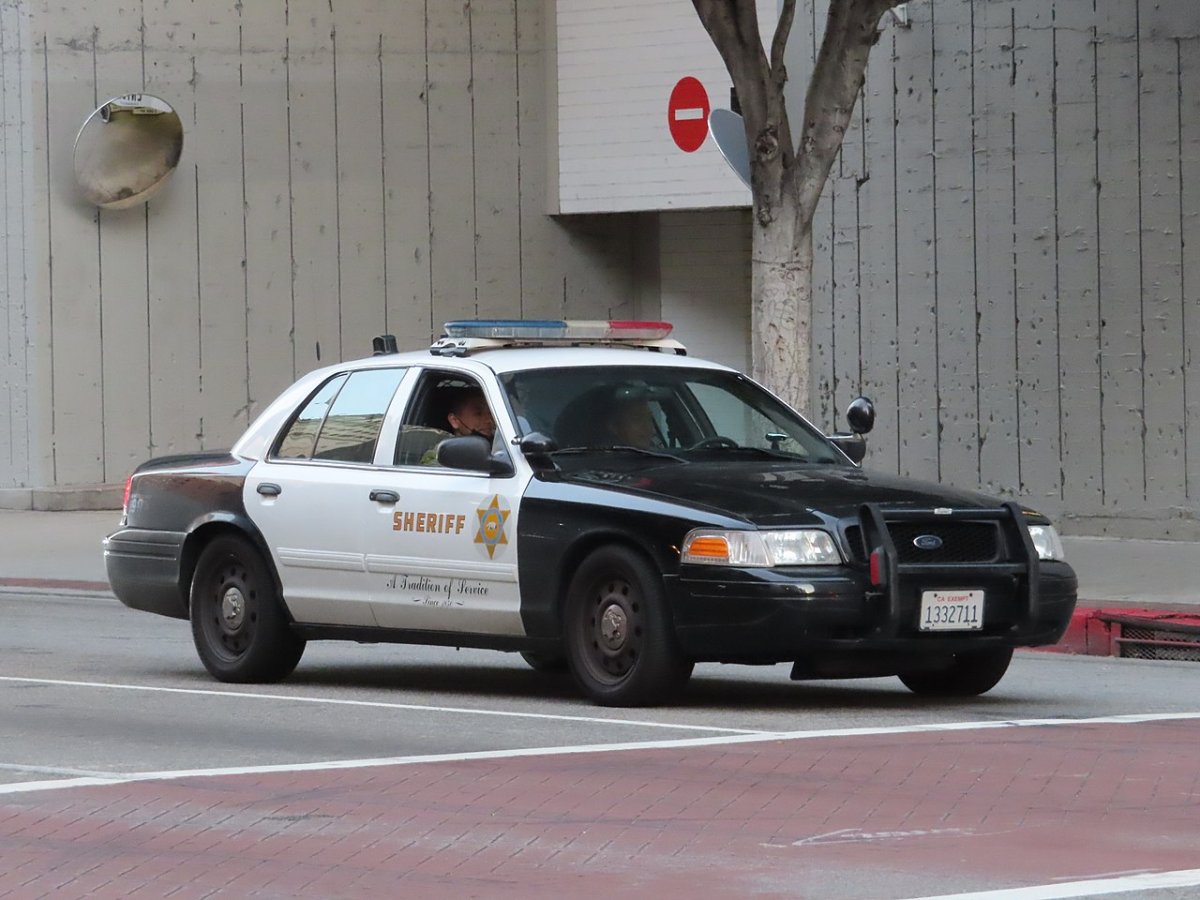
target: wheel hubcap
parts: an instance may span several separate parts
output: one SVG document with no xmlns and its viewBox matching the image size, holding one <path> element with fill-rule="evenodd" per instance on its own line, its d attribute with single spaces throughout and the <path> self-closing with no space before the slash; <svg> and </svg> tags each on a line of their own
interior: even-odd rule
<svg viewBox="0 0 1200 900">
<path fill-rule="evenodd" d="M 619 605 L 611 604 L 603 612 L 599 621 L 599 632 L 602 643 L 609 651 L 619 651 L 624 645 L 627 634 L 627 617 L 625 612 Z"/>
<path fill-rule="evenodd" d="M 221 618 L 223 626 L 230 631 L 237 631 L 244 622 L 245 614 L 245 597 L 237 587 L 229 587 L 223 594 L 221 604 Z"/>
</svg>

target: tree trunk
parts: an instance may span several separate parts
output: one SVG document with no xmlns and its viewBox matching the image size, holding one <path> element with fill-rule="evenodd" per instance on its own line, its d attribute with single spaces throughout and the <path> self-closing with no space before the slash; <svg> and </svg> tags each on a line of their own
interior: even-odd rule
<svg viewBox="0 0 1200 900">
<path fill-rule="evenodd" d="M 756 220 L 753 225 L 752 252 L 751 374 L 755 380 L 767 386 L 788 404 L 803 412 L 809 405 L 809 374 L 810 370 L 813 248 L 811 224 L 802 222 L 795 208 L 795 199 L 784 196 L 780 217 L 764 225 Z"/>
<path fill-rule="evenodd" d="M 799 144 L 793 147 L 784 94 L 787 75 L 783 58 L 795 11 L 795 0 L 783 0 L 769 58 L 760 38 L 756 0 L 691 0 L 726 65 L 742 107 L 747 142 L 750 152 L 753 213 L 752 258 L 752 376 L 802 412 L 808 407 L 811 351 L 812 282 L 813 251 L 812 221 L 829 172 L 838 153 L 863 84 L 870 51 L 878 39 L 877 25 L 883 13 L 898 0 L 830 0 L 825 31 L 806 94 L 804 120 L 799 125 Z"/>
</svg>

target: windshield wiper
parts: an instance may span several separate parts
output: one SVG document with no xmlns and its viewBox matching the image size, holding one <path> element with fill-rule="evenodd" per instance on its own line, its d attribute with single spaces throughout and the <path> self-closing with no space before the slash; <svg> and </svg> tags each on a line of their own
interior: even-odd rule
<svg viewBox="0 0 1200 900">
<path fill-rule="evenodd" d="M 792 453 L 788 451 L 745 445 L 734 446 L 724 445 L 715 445 L 709 447 L 693 448 L 694 452 L 709 452 L 727 454 L 737 453 L 758 455 L 772 459 L 783 460 L 790 462 L 807 464 L 812 463 L 817 464 L 834 462 L 834 460 L 826 459 L 815 459 L 811 457 Z"/>
<path fill-rule="evenodd" d="M 613 445 L 602 447 L 578 446 L 557 449 L 551 452 L 550 456 L 563 455 L 577 455 L 593 453 L 632 453 L 656 458 L 667 459 L 682 463 L 687 461 L 683 458 L 664 451 L 659 451 L 627 445 Z"/>
</svg>

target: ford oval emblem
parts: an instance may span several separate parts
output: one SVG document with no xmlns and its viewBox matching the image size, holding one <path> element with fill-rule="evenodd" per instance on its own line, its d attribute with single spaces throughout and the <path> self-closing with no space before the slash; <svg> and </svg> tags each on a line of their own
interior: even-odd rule
<svg viewBox="0 0 1200 900">
<path fill-rule="evenodd" d="M 936 535 L 930 534 L 924 534 L 918 536 L 913 540 L 913 544 L 919 549 L 927 551 L 933 551 L 943 547 L 943 540 Z"/>
</svg>

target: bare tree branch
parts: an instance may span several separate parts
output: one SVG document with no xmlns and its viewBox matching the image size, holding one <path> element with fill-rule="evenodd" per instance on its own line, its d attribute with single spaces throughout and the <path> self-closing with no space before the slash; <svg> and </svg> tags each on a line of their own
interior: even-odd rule
<svg viewBox="0 0 1200 900">
<path fill-rule="evenodd" d="M 772 42 L 770 57 L 770 66 L 773 78 L 781 88 L 786 80 L 786 72 L 784 64 L 784 52 L 794 19 L 795 7 L 795 0 L 785 0 Z"/>
</svg>

